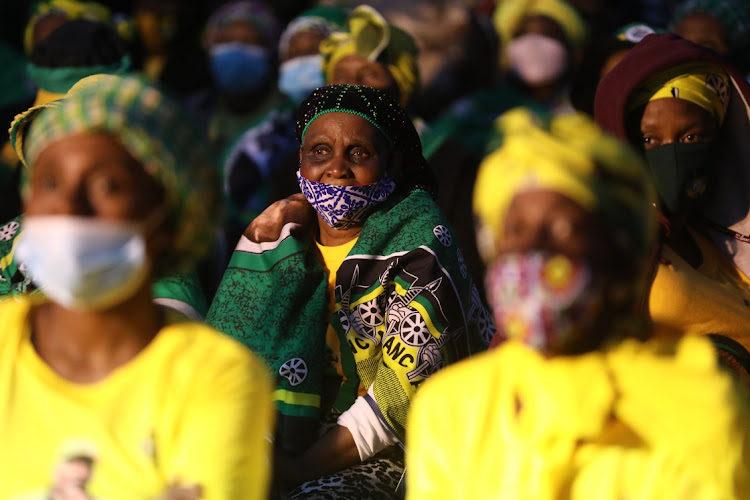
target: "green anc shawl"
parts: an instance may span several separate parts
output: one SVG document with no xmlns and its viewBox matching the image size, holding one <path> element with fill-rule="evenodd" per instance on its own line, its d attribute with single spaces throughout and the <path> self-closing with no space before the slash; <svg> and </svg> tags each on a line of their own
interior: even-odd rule
<svg viewBox="0 0 750 500">
<path fill-rule="evenodd" d="M 324 377 L 330 370 L 331 350 L 326 348 L 325 335 L 330 321 L 340 340 L 344 379 L 332 407 L 343 412 L 356 400 L 360 381 L 366 389 L 372 385 L 376 407 L 382 420 L 403 440 L 409 404 L 419 384 L 443 366 L 487 347 L 495 328 L 463 261 L 462 255 L 448 223 L 427 192 L 416 190 L 405 196 L 393 196 L 368 218 L 356 243 L 336 274 L 336 313 L 329 317 L 327 306 L 327 276 L 309 229 L 287 223 L 276 242 L 255 243 L 243 236 L 235 250 L 207 316 L 207 323 L 239 340 L 265 359 L 278 384 L 274 396 L 278 413 L 276 444 L 286 449 L 301 450 L 315 438 L 317 421 L 330 409 L 321 404 Z"/>
</svg>

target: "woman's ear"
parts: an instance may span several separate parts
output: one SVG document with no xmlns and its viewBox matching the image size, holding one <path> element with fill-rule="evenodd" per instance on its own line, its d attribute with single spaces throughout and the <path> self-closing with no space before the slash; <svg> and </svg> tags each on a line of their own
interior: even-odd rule
<svg viewBox="0 0 750 500">
<path fill-rule="evenodd" d="M 302 147 L 300 144 L 299 153 L 298 151 L 299 164 L 297 165 L 301 166 L 302 156 L 302 151 L 303 153 Z"/>
</svg>

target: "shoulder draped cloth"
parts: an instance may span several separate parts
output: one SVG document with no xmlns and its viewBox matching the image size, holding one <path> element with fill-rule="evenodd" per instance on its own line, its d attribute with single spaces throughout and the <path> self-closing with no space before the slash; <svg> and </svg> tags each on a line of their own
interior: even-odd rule
<svg viewBox="0 0 750 500">
<path fill-rule="evenodd" d="M 425 191 L 415 190 L 405 197 L 394 196 L 368 218 L 357 242 L 337 272 L 335 292 L 336 312 L 329 318 L 327 306 L 327 276 L 308 231 L 292 232 L 293 224 L 286 225 L 278 241 L 255 244 L 243 236 L 234 253 L 206 319 L 214 327 L 243 342 L 266 361 L 276 380 L 275 402 L 278 411 L 277 444 L 284 448 L 299 448 L 298 442 L 313 439 L 316 422 L 328 409 L 321 406 L 322 379 L 331 362 L 340 361 L 344 377 L 333 407 L 344 412 L 356 399 L 360 382 L 366 390 L 372 385 L 378 415 L 403 441 L 407 410 L 418 385 L 446 364 L 486 348 L 494 332 L 494 325 L 464 265 L 463 256 L 445 218 Z M 338 334 L 341 360 L 330 359 L 336 354 L 326 347 L 325 335 L 329 324 Z"/>
</svg>

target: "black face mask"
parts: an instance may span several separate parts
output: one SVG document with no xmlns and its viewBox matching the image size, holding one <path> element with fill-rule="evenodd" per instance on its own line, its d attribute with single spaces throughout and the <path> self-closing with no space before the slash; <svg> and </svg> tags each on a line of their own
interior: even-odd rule
<svg viewBox="0 0 750 500">
<path fill-rule="evenodd" d="M 645 151 L 645 156 L 663 206 L 669 213 L 674 214 L 692 210 L 706 191 L 712 179 L 709 159 L 714 143 L 671 143 Z"/>
</svg>

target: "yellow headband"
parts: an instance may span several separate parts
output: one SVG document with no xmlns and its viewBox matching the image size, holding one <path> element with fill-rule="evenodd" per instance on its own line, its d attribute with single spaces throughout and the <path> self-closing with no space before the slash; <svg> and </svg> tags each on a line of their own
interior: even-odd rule
<svg viewBox="0 0 750 500">
<path fill-rule="evenodd" d="M 629 101 L 628 108 L 631 111 L 646 105 L 650 101 L 666 98 L 678 98 L 694 103 L 709 112 L 717 121 L 719 125 L 723 124 L 730 96 L 729 77 L 724 70 L 716 66 L 698 63 L 691 63 L 671 68 L 648 79 L 634 92 Z"/>
<path fill-rule="evenodd" d="M 581 114 L 562 115 L 546 123 L 527 110 L 517 107 L 498 118 L 497 126 L 504 137 L 502 146 L 485 158 L 480 167 L 475 186 L 473 204 L 478 223 L 478 247 L 485 261 L 490 262 L 497 256 L 503 233 L 506 213 L 515 195 L 527 191 L 554 191 L 564 195 L 599 217 L 613 236 L 613 240 L 634 256 L 646 255 L 656 235 L 656 222 L 652 204 L 656 197 L 649 175 L 638 155 L 618 140 L 602 131 L 589 119 Z"/>
<path fill-rule="evenodd" d="M 348 20 L 348 32 L 335 32 L 320 43 L 320 51 L 324 58 L 323 69 L 327 83 L 331 83 L 335 66 L 342 58 L 354 54 L 374 62 L 383 56 L 383 61 L 399 87 L 401 106 L 405 105 L 419 87 L 419 75 L 416 60 L 418 50 L 412 38 L 401 30 L 389 24 L 376 10 L 366 5 L 362 5 L 353 10 Z"/>
</svg>

